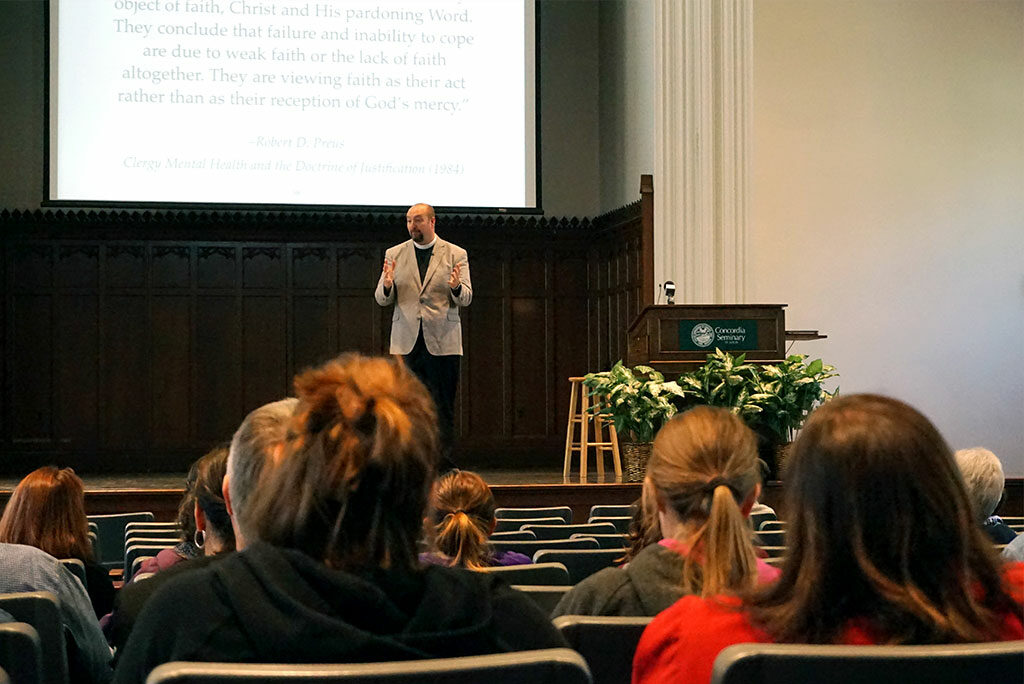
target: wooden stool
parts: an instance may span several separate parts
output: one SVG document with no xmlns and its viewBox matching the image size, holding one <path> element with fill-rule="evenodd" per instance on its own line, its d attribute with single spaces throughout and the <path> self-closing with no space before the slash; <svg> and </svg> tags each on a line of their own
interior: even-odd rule
<svg viewBox="0 0 1024 684">
<path fill-rule="evenodd" d="M 604 480 L 604 452 L 611 452 L 616 479 L 621 481 L 622 471 L 617 436 L 613 422 L 604 416 L 590 413 L 591 399 L 582 383 L 583 377 L 570 377 L 571 390 L 563 471 L 563 481 L 569 481 L 573 451 L 580 451 L 580 480 L 586 482 L 587 476 L 589 447 L 595 447 L 597 472 L 600 479 Z M 589 427 L 590 422 L 594 422 L 594 432 L 592 436 Z M 578 441 L 574 427 L 580 425 Z M 603 439 L 602 430 L 607 428 L 607 439 Z"/>
</svg>

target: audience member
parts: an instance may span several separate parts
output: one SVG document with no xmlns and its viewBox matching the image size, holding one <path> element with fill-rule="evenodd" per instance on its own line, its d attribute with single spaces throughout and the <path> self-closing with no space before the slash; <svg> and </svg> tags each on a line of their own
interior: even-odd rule
<svg viewBox="0 0 1024 684">
<path fill-rule="evenodd" d="M 1002 558 L 1007 561 L 1014 562 L 1024 562 L 1024 534 L 1019 534 L 1002 550 Z"/>
<path fill-rule="evenodd" d="M 85 508 L 83 482 L 72 469 L 48 466 L 37 469 L 25 477 L 14 490 L 0 520 L 0 542 L 33 546 L 59 559 L 76 559 L 83 562 L 86 575 L 86 588 L 96 618 L 109 612 L 113 604 L 115 591 L 107 570 L 94 561 Z"/>
<path fill-rule="evenodd" d="M 452 470 L 441 477 L 434 486 L 432 501 L 433 532 L 435 551 L 419 555 L 423 563 L 461 567 L 476 570 L 484 567 L 528 564 L 532 562 L 528 556 L 514 551 L 493 551 L 487 541 L 496 525 L 494 497 L 487 483 L 477 474 L 469 471 Z"/>
<path fill-rule="evenodd" d="M 88 596 L 80 581 L 63 567 L 56 558 L 36 547 L 18 544 L 0 543 L 0 593 L 12 593 L 44 591 L 54 594 L 58 600 L 60 616 L 65 632 L 70 681 L 101 684 L 111 679 L 110 665 L 111 653 L 102 635 Z"/>
<path fill-rule="evenodd" d="M 778 571 L 757 558 L 746 518 L 760 490 L 755 435 L 740 419 L 725 409 L 706 407 L 694 408 L 668 422 L 656 436 L 643 487 L 643 508 L 655 511 L 663 539 L 642 549 L 624 568 L 606 568 L 578 584 L 565 595 L 553 611 L 555 616 L 567 614 L 653 616 L 687 594 L 706 596 L 743 590 L 777 577 Z"/>
<path fill-rule="evenodd" d="M 423 385 L 398 361 L 347 355 L 296 377 L 295 385 L 300 401 L 279 458 L 264 474 L 245 511 L 238 511 L 246 547 L 203 569 L 180 575 L 157 592 L 146 606 L 118 664 L 115 682 L 143 682 L 151 668 L 166 661 L 359 662 L 455 656 L 562 646 L 566 643 L 533 604 L 494 575 L 418 563 L 417 548 L 437 458 L 438 438 L 435 410 Z"/>
<path fill-rule="evenodd" d="M 1003 640 L 1023 638 L 1024 564 L 1000 566 L 992 544 L 980 530 L 949 447 L 933 425 L 914 408 L 893 399 L 871 395 L 851 395 L 831 401 L 813 413 L 792 448 L 787 475 L 788 552 L 778 581 L 741 597 L 685 597 L 654 619 L 641 638 L 634 660 L 634 683 L 674 681 L 708 682 L 716 655 L 728 645 L 747 642 L 878 644 L 923 644 Z"/>
<path fill-rule="evenodd" d="M 632 503 L 633 514 L 627 532 L 627 546 L 622 559 L 623 564 L 628 563 L 634 558 L 645 548 L 662 540 L 663 536 L 660 527 L 655 502 L 641 498 Z"/>
<path fill-rule="evenodd" d="M 244 547 L 244 541 L 235 534 L 237 513 L 245 508 L 248 491 L 254 487 L 260 473 L 276 447 L 284 440 L 286 429 L 297 400 L 285 399 L 257 408 L 246 417 L 232 439 L 230 449 L 218 448 L 194 463 L 193 502 L 193 519 L 200 521 L 195 534 L 204 556 L 176 564 L 153 577 L 125 586 L 118 595 L 113 612 L 104 628 L 108 641 L 116 649 L 114 662 L 118 660 L 144 606 L 159 588 L 181 574 L 206 567 L 219 557 L 216 553 Z M 236 474 L 231 488 L 235 490 L 235 507 L 228 506 L 229 481 L 226 472 Z M 203 529 L 203 538 L 199 539 L 198 529 Z"/>
<path fill-rule="evenodd" d="M 228 451 L 227 446 L 218 446 L 193 463 L 186 478 L 186 490 L 179 508 L 177 520 L 182 531 L 183 541 L 174 547 L 159 552 L 156 556 L 141 563 L 136 575 L 157 573 L 181 562 L 202 556 L 214 555 L 222 550 L 233 550 L 234 537 L 221 492 Z M 207 528 L 211 515 L 213 531 L 211 536 Z"/>
<path fill-rule="evenodd" d="M 993 515 L 1003 496 L 1005 483 L 1005 479 L 1001 463 L 996 455 L 989 450 L 981 447 L 957 450 L 954 456 L 962 476 L 979 525 L 995 544 L 1007 544 L 1016 537 L 1016 533 L 997 516 Z"/>
</svg>

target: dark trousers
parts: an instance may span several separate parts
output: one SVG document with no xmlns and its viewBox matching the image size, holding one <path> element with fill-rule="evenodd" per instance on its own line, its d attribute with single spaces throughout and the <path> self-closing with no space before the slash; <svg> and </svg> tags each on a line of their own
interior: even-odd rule
<svg viewBox="0 0 1024 684">
<path fill-rule="evenodd" d="M 456 468 L 452 456 L 454 444 L 454 404 L 459 380 L 461 355 L 449 355 L 435 356 L 427 350 L 421 330 L 414 346 L 410 353 L 404 356 L 405 363 L 427 388 L 436 406 L 440 439 L 440 453 L 439 472 L 444 472 Z"/>
</svg>

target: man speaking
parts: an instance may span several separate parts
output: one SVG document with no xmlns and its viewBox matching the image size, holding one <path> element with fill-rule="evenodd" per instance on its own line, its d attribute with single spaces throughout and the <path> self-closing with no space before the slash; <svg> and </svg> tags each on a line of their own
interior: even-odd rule
<svg viewBox="0 0 1024 684">
<path fill-rule="evenodd" d="M 406 225 L 411 239 L 387 250 L 380 278 L 375 293 L 376 302 L 382 306 L 395 303 L 391 335 L 390 353 L 404 356 L 406 364 L 426 386 L 437 407 L 441 444 L 442 467 L 452 467 L 451 453 L 454 441 L 454 403 L 459 377 L 462 344 L 459 308 L 468 306 L 473 299 L 467 251 L 436 236 L 434 208 L 423 203 L 412 206 L 407 212 Z"/>
</svg>

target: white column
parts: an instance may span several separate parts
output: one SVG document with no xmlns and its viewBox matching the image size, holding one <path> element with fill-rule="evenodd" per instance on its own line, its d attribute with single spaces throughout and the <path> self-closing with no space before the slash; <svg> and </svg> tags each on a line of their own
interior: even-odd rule
<svg viewBox="0 0 1024 684">
<path fill-rule="evenodd" d="M 655 0 L 655 284 L 671 279 L 676 283 L 678 303 L 743 303 L 746 295 L 746 239 L 749 198 L 749 160 L 752 83 L 752 0 Z"/>
</svg>

